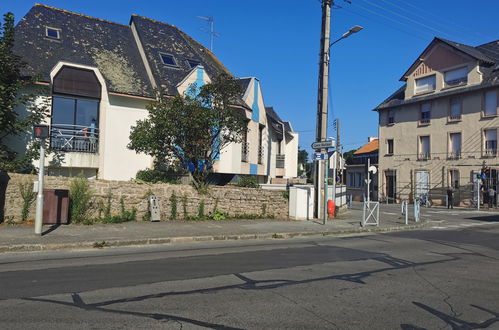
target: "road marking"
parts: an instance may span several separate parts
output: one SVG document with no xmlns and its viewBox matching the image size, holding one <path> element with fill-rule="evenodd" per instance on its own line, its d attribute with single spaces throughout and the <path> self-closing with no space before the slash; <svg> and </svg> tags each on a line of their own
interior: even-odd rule
<svg viewBox="0 0 499 330">
<path fill-rule="evenodd" d="M 384 214 L 393 215 L 398 215 L 398 213 L 387 212 L 383 212 Z"/>
</svg>

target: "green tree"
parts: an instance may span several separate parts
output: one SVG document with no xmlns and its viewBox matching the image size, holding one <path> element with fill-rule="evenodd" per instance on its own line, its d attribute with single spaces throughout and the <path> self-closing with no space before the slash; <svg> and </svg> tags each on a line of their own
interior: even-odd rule
<svg viewBox="0 0 499 330">
<path fill-rule="evenodd" d="M 207 175 L 212 171 L 214 162 L 220 154 L 220 150 L 230 143 L 235 142 L 241 142 L 243 132 L 246 128 L 244 111 L 233 107 L 240 94 L 240 88 L 235 79 L 226 74 L 221 74 L 210 83 L 202 86 L 198 89 L 193 85 L 185 95 L 172 97 L 168 97 L 159 92 L 158 98 L 147 106 L 149 113 L 148 118 L 137 122 L 130 135 L 130 142 L 127 148 L 153 156 L 155 160 L 155 168 L 160 169 L 168 168 L 175 162 L 180 165 L 186 170 L 191 169 L 195 187 L 199 189 L 205 187 Z"/>
<path fill-rule="evenodd" d="M 345 162 L 345 163 L 350 165 L 353 160 L 354 156 L 354 153 L 359 149 L 353 149 L 344 153 L 343 155 Z"/>
<path fill-rule="evenodd" d="M 4 15 L 4 22 L 0 24 L 0 141 L 0 172 L 14 171 L 15 172 L 29 172 L 32 168 L 32 160 L 38 156 L 37 147 L 36 143 L 29 143 L 27 150 L 25 154 L 20 155 L 10 147 L 17 140 L 21 140 L 25 143 L 26 132 L 30 132 L 34 124 L 40 123 L 48 114 L 49 108 L 46 103 L 39 104 L 35 104 L 34 100 L 36 94 L 40 94 L 42 90 L 34 91 L 34 83 L 37 77 L 26 77 L 21 74 L 26 65 L 18 55 L 14 54 L 13 50 L 14 44 L 14 17 L 12 13 L 8 13 Z M 26 113 L 22 115 L 15 110 L 22 107 L 26 108 Z"/>
</svg>

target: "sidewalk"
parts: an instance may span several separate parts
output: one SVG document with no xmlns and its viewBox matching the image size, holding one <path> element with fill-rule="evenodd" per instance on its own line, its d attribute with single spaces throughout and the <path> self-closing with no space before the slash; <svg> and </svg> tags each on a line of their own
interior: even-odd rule
<svg viewBox="0 0 499 330">
<path fill-rule="evenodd" d="M 362 211 L 358 209 L 352 209 L 340 215 L 338 219 L 331 220 L 325 225 L 320 221 L 243 220 L 197 221 L 128 222 L 119 224 L 63 225 L 53 228 L 47 225 L 43 226 L 44 236 L 34 235 L 34 227 L 21 225 L 0 225 L 0 252 L 12 252 L 69 249 L 86 249 L 100 247 L 182 243 L 200 241 L 266 239 L 280 239 L 296 237 L 340 235 L 368 232 L 381 232 L 396 231 L 420 228 L 424 226 L 424 222 L 415 223 L 411 221 L 407 226 L 398 216 L 384 217 L 379 227 L 373 226 L 361 227 Z"/>
</svg>

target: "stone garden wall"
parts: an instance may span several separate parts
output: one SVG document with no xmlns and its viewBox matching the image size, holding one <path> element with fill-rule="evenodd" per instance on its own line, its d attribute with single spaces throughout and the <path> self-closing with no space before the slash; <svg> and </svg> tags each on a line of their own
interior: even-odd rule
<svg viewBox="0 0 499 330">
<path fill-rule="evenodd" d="M 171 216 L 171 195 L 175 194 L 177 201 L 177 219 L 184 219 L 184 203 L 188 216 L 197 216 L 200 203 L 204 202 L 206 216 L 216 208 L 226 212 L 231 216 L 252 215 L 265 215 L 279 219 L 288 219 L 288 201 L 281 191 L 275 191 L 252 188 L 244 188 L 229 186 L 220 187 L 211 185 L 208 195 L 199 195 L 195 189 L 187 185 L 161 184 L 144 184 L 133 182 L 117 181 L 89 180 L 90 186 L 94 196 L 93 207 L 94 217 L 98 216 L 99 205 L 107 204 L 108 195 L 111 195 L 112 214 L 119 214 L 120 206 L 120 199 L 123 198 L 126 210 L 131 210 L 134 206 L 137 210 L 137 220 L 141 220 L 147 214 L 148 206 L 148 194 L 152 193 L 158 197 L 162 220 L 169 220 Z M 6 193 L 5 212 L 5 219 L 20 220 L 22 200 L 19 187 L 20 182 L 28 182 L 32 183 L 38 178 L 34 175 L 13 174 L 9 173 L 10 178 Z M 45 176 L 44 189 L 69 189 L 72 178 Z M 35 211 L 35 201 L 30 210 L 29 219 L 34 219 Z"/>
</svg>

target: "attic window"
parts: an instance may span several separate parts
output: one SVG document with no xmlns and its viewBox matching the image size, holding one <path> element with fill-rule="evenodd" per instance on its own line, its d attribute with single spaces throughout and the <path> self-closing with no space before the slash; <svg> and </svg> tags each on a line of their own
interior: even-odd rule
<svg viewBox="0 0 499 330">
<path fill-rule="evenodd" d="M 53 28 L 47 27 L 46 28 L 46 37 L 52 39 L 60 39 L 60 29 Z"/>
<path fill-rule="evenodd" d="M 448 87 L 466 84 L 467 82 L 467 69 L 466 67 L 462 67 L 454 70 L 447 71 L 444 73 L 445 79 L 445 86 Z"/>
<path fill-rule="evenodd" d="M 201 64 L 200 63 L 199 61 L 191 60 L 187 59 L 189 60 L 186 60 L 190 68 L 192 69 Z"/>
<path fill-rule="evenodd" d="M 436 79 L 435 75 L 425 77 L 421 78 L 415 80 L 415 94 L 430 92 L 435 90 L 436 86 Z"/>
<path fill-rule="evenodd" d="M 160 53 L 161 61 L 162 59 L 163 64 L 171 66 L 178 66 L 176 61 L 173 55 L 166 54 Z"/>
</svg>

